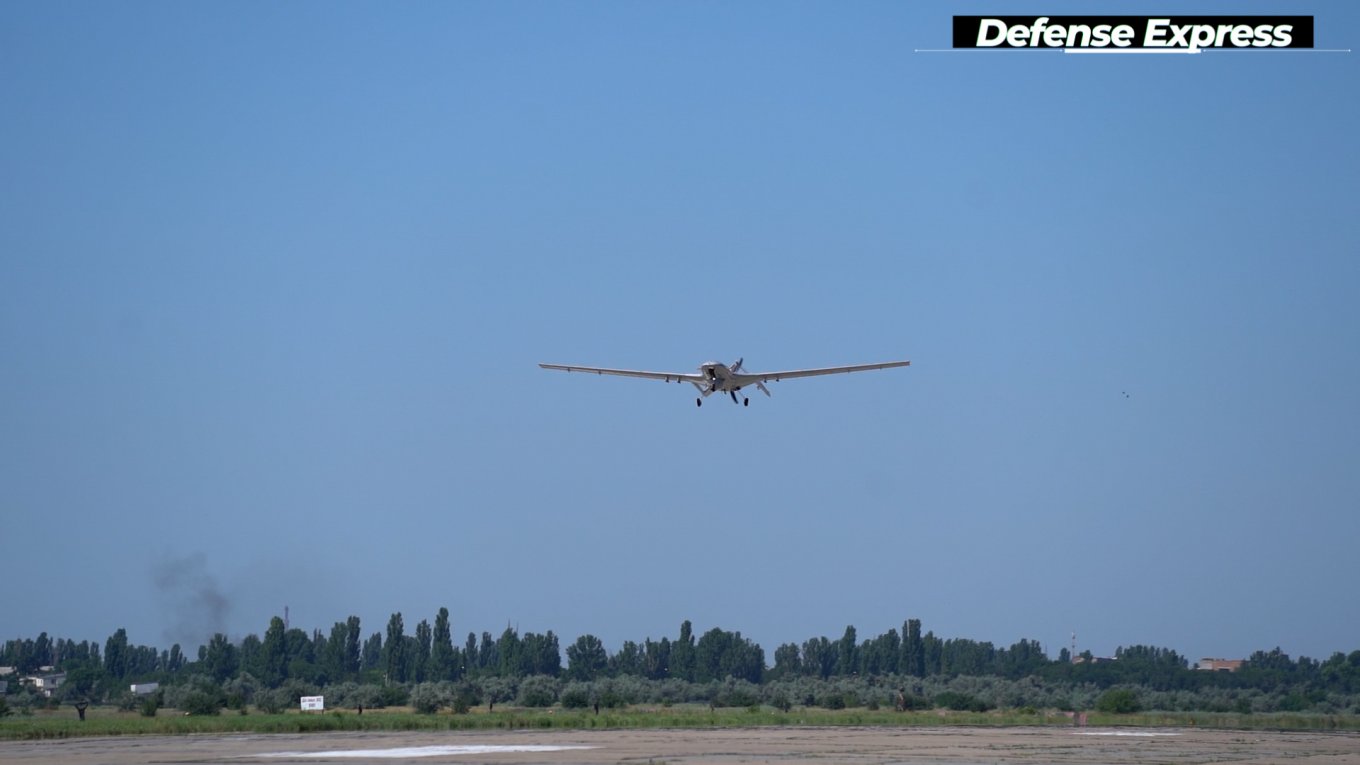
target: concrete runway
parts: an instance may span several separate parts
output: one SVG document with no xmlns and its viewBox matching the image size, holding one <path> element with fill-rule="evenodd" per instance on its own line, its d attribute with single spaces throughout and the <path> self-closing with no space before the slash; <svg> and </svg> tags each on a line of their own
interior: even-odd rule
<svg viewBox="0 0 1360 765">
<path fill-rule="evenodd" d="M 504 763 L 552 765 L 742 763 L 806 764 L 812 762 L 876 765 L 1067 763 L 1101 765 L 1147 765 L 1151 763 L 1241 763 L 1249 765 L 1360 765 L 1360 733 L 1224 731 L 1193 729 L 949 728 L 758 728 L 749 729 L 364 733 L 261 735 L 139 736 L 0 743 L 0 763 L 7 765 L 126 765 L 146 763 L 420 763 Z"/>
</svg>

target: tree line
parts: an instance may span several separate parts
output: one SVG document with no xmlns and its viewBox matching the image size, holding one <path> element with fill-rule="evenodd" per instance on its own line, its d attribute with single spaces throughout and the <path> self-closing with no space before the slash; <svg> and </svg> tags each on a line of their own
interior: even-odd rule
<svg viewBox="0 0 1360 765">
<path fill-rule="evenodd" d="M 1013 681 L 1029 678 L 1056 687 L 1104 689 L 1129 684 L 1155 693 L 1198 692 L 1207 689 L 1253 689 L 1262 693 L 1296 697 L 1305 708 L 1332 694 L 1360 694 L 1360 651 L 1334 654 L 1325 661 L 1290 657 L 1277 649 L 1254 652 L 1235 673 L 1196 671 L 1172 649 L 1144 646 L 1120 647 L 1113 661 L 1097 661 L 1087 653 L 1076 663 L 1065 648 L 1051 660 L 1037 641 L 1024 639 L 1007 646 L 922 632 L 920 619 L 907 619 L 899 629 L 861 640 L 852 625 L 835 641 L 823 636 L 778 645 L 769 664 L 762 647 L 740 633 L 713 627 L 697 637 L 689 620 L 681 623 L 677 636 L 625 642 L 611 654 L 598 637 L 586 633 L 562 649 L 553 631 L 520 633 L 509 626 L 499 635 L 471 633 L 455 645 L 447 608 L 440 608 L 432 623 L 422 619 L 408 635 L 402 613 L 392 613 L 384 629 L 364 636 L 359 616 L 335 622 L 328 632 L 287 627 L 282 619 L 274 616 L 261 637 L 252 633 L 236 641 L 218 632 L 190 658 L 178 643 L 165 650 L 130 643 L 125 628 L 118 629 L 102 643 L 48 637 L 7 640 L 0 652 L 0 666 L 13 666 L 20 677 L 50 666 L 66 674 L 66 694 L 99 701 L 116 697 L 132 683 L 156 681 L 164 684 L 277 689 L 286 684 L 310 688 L 375 686 L 382 688 L 477 682 L 477 687 L 498 687 L 536 677 L 549 678 L 558 687 L 623 678 L 654 682 L 674 681 L 698 685 L 737 681 L 751 686 L 891 678 L 900 685 L 927 679 L 990 677 Z M 18 691 L 11 675 L 10 692 Z"/>
</svg>

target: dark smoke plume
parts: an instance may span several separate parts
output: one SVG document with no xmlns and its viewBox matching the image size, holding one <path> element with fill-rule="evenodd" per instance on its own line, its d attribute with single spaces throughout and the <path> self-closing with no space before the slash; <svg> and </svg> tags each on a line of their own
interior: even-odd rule
<svg viewBox="0 0 1360 765">
<path fill-rule="evenodd" d="M 219 587 L 214 577 L 207 572 L 203 553 L 197 553 L 183 557 L 169 557 L 153 565 L 152 577 L 162 606 L 167 613 L 164 636 L 167 641 L 180 644 L 187 655 L 194 656 L 197 647 L 207 643 L 213 634 L 226 631 L 230 603 Z"/>
</svg>

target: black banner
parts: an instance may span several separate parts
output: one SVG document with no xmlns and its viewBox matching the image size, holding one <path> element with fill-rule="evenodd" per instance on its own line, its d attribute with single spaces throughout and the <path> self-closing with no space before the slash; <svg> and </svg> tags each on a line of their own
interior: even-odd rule
<svg viewBox="0 0 1360 765">
<path fill-rule="evenodd" d="M 953 16 L 953 48 L 1007 48 L 1142 49 L 1192 50 L 1219 48 L 1314 48 L 1313 16 L 1214 15 L 1210 16 Z"/>
</svg>

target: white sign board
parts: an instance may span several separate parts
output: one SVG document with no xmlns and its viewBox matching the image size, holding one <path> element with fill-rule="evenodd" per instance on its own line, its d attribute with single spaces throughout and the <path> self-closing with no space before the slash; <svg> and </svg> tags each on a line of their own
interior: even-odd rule
<svg viewBox="0 0 1360 765">
<path fill-rule="evenodd" d="M 304 696 L 300 698 L 301 708 L 302 711 L 324 711 L 324 696 Z"/>
</svg>

